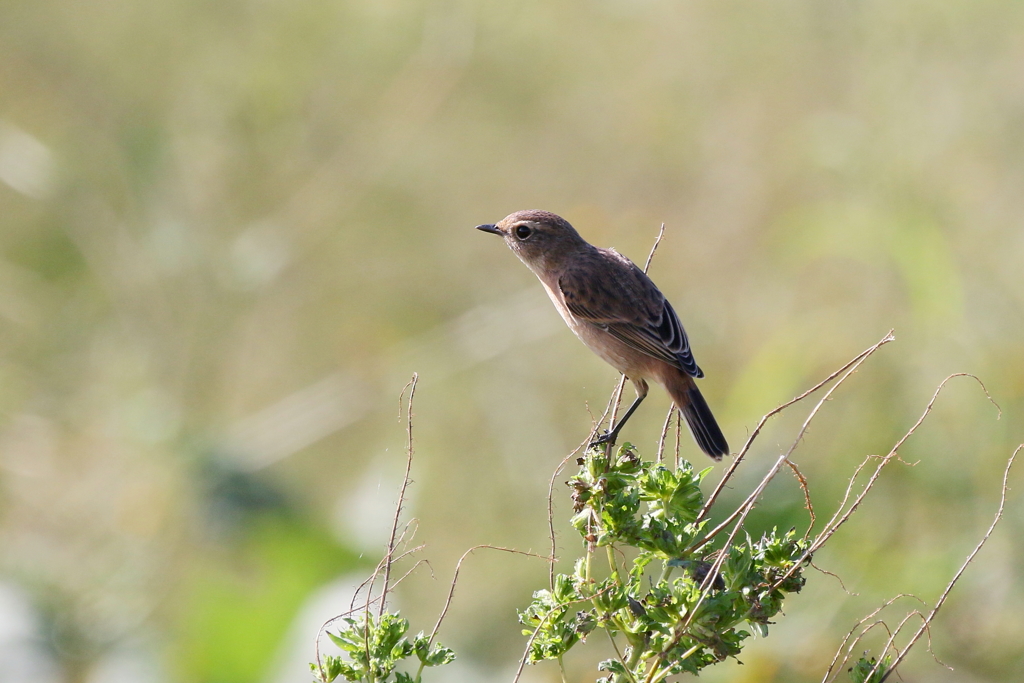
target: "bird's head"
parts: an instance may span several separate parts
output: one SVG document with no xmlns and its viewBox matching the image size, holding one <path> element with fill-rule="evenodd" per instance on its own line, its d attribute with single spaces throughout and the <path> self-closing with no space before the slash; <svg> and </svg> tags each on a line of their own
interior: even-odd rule
<svg viewBox="0 0 1024 683">
<path fill-rule="evenodd" d="M 511 214 L 495 224 L 487 224 L 476 226 L 478 230 L 502 236 L 507 244 L 526 265 L 535 271 L 539 269 L 547 270 L 558 266 L 561 261 L 574 251 L 587 244 L 568 221 L 553 213 L 540 210 L 524 210 Z"/>
</svg>

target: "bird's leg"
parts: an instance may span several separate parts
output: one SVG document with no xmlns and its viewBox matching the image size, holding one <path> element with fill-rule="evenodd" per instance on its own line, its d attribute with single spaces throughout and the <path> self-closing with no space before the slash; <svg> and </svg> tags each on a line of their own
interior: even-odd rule
<svg viewBox="0 0 1024 683">
<path fill-rule="evenodd" d="M 614 427 L 593 441 L 590 445 L 594 446 L 602 444 L 614 444 L 620 431 L 627 421 L 647 395 L 648 391 L 648 384 L 642 379 L 634 380 L 634 384 L 637 391 L 637 396 L 626 412 Z"/>
</svg>

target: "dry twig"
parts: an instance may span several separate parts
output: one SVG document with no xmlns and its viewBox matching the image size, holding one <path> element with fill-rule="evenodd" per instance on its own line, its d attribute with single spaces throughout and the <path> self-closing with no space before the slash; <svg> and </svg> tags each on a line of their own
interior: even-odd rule
<svg viewBox="0 0 1024 683">
<path fill-rule="evenodd" d="M 378 619 L 383 613 L 386 605 L 386 601 L 389 585 L 396 536 L 408 486 L 410 481 L 411 468 L 414 454 L 413 435 L 413 415 L 412 411 L 415 392 L 418 381 L 418 374 L 414 373 L 410 381 L 402 391 L 402 397 L 408 389 L 409 395 L 406 412 L 407 444 L 407 461 L 388 544 L 384 564 L 384 579 L 378 611 Z"/>
<path fill-rule="evenodd" d="M 923 622 L 907 644 L 890 664 L 889 669 L 883 677 L 881 683 L 885 681 L 904 659 L 909 651 L 913 646 L 929 628 L 933 620 L 952 590 L 967 568 L 973 561 L 981 549 L 991 536 L 995 528 L 1003 516 L 1007 493 L 1009 488 L 1008 480 L 1011 469 L 1017 456 L 1024 447 L 1022 443 L 1013 453 L 1009 459 L 1003 474 L 999 507 L 992 522 L 984 535 L 973 550 L 964 561 L 943 592 L 927 616 L 923 616 Z M 886 649 L 891 646 L 895 632 L 887 644 Z M 906 620 L 899 625 L 901 629 Z"/>
<path fill-rule="evenodd" d="M 553 563 L 554 558 L 519 550 L 484 544 L 469 548 L 460 558 L 456 566 L 451 583 L 449 592 L 443 608 L 431 633 L 428 642 L 432 644 L 440 627 L 443 620 L 447 614 L 452 602 L 462 564 L 465 559 L 476 550 L 483 549 L 490 549 L 508 553 L 538 558 Z"/>
</svg>

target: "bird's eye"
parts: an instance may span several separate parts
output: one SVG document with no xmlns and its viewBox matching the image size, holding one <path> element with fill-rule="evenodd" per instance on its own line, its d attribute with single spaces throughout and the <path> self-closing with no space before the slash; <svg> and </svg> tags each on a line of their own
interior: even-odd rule
<svg viewBox="0 0 1024 683">
<path fill-rule="evenodd" d="M 526 240 L 531 236 L 532 232 L 531 228 L 526 225 L 520 225 L 515 228 L 515 233 L 517 237 L 521 240 Z"/>
</svg>

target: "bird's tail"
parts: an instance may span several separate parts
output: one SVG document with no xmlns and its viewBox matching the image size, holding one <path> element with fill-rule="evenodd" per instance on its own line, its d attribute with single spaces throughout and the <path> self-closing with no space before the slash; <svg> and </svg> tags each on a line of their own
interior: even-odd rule
<svg viewBox="0 0 1024 683">
<path fill-rule="evenodd" d="M 701 449 L 714 460 L 721 460 L 723 456 L 729 454 L 729 448 L 725 438 L 704 398 L 691 377 L 679 372 L 680 376 L 667 384 L 667 388 L 675 403 L 682 413 L 695 440 Z"/>
</svg>

